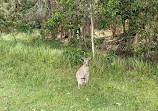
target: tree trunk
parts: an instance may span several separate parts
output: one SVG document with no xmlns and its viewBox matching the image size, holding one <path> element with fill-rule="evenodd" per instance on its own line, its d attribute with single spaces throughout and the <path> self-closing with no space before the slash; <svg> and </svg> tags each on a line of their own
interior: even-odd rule
<svg viewBox="0 0 158 111">
<path fill-rule="evenodd" d="M 85 39 L 86 31 L 85 32 L 86 28 L 86 15 L 84 10 L 83 14 L 84 13 L 83 17 L 83 21 L 82 34 L 84 42 L 84 46 L 86 47 L 86 43 Z"/>
<path fill-rule="evenodd" d="M 93 15 L 94 17 L 93 12 L 93 0 L 91 0 L 91 5 L 90 3 L 91 11 L 91 39 L 92 47 L 93 59 L 95 56 L 94 43 L 94 37 L 93 33 L 94 25 L 94 19 Z"/>
<path fill-rule="evenodd" d="M 56 34 L 54 30 L 51 31 L 52 39 L 55 39 L 56 38 Z"/>
<path fill-rule="evenodd" d="M 69 38 L 73 37 L 72 36 L 72 29 L 69 29 Z"/>
<path fill-rule="evenodd" d="M 122 20 L 123 29 L 123 33 L 126 33 L 125 24 L 126 26 L 125 21 L 125 19 Z"/>
<path fill-rule="evenodd" d="M 68 38 L 69 36 L 69 32 L 68 28 L 65 32 L 65 38 Z"/>
<path fill-rule="evenodd" d="M 136 36 L 134 38 L 134 51 L 137 52 L 137 47 L 138 39 L 139 35 L 137 33 Z"/>
<path fill-rule="evenodd" d="M 60 25 L 60 29 L 61 27 L 60 32 L 60 40 L 62 40 L 63 34 L 63 25 Z"/>
<path fill-rule="evenodd" d="M 51 4 L 51 0 L 48 0 L 47 2 L 49 11 L 48 14 L 48 18 L 51 18 L 52 13 L 52 9 L 51 6 L 52 8 Z M 55 30 L 54 32 L 53 28 L 51 28 L 51 33 L 52 39 L 55 39 Z"/>
<path fill-rule="evenodd" d="M 79 47 L 81 47 L 81 35 L 80 28 L 78 29 L 79 31 L 79 35 L 78 33 L 79 39 Z"/>
<path fill-rule="evenodd" d="M 112 31 L 112 37 L 114 38 L 116 34 L 116 22 L 115 24 L 116 16 L 113 20 L 111 27 Z"/>
<path fill-rule="evenodd" d="M 48 18 L 51 18 L 52 11 L 51 6 L 51 0 L 48 0 L 47 2 L 49 11 L 48 14 Z"/>
<path fill-rule="evenodd" d="M 89 22 L 90 21 L 86 20 L 86 35 L 89 36 L 91 35 L 90 26 Z"/>
</svg>

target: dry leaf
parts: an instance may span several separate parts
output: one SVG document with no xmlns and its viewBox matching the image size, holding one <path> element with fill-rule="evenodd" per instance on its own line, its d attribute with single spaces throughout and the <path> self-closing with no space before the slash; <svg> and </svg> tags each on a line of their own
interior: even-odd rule
<svg viewBox="0 0 158 111">
<path fill-rule="evenodd" d="M 116 103 L 116 105 L 120 106 L 121 104 L 120 103 Z"/>
<path fill-rule="evenodd" d="M 69 107 L 71 108 L 75 107 L 73 106 Z"/>
<path fill-rule="evenodd" d="M 68 95 L 70 95 L 70 93 L 65 93 Z"/>
<path fill-rule="evenodd" d="M 36 111 L 36 109 L 33 109 L 33 111 Z"/>
</svg>

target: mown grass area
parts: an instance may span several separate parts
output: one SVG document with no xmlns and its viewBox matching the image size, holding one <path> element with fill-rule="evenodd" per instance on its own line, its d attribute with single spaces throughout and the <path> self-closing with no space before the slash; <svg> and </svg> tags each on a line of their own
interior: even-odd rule
<svg viewBox="0 0 158 111">
<path fill-rule="evenodd" d="M 80 91 L 77 88 L 77 82 L 75 77 L 75 73 L 82 64 L 76 64 L 72 61 L 76 61 L 75 58 L 80 57 L 74 53 L 64 53 L 68 50 L 71 51 L 58 41 L 45 41 L 37 39 L 31 39 L 36 38 L 37 34 L 30 34 L 23 33 L 19 34 L 0 34 L 0 102 L 0 111 L 62 111 L 60 110 L 69 111 L 158 111 L 158 65 L 146 62 L 132 58 L 126 58 L 122 59 L 117 57 L 110 56 L 108 58 L 97 54 L 95 59 L 90 61 L 89 65 L 90 69 L 90 78 L 88 86 L 82 86 Z"/>
</svg>

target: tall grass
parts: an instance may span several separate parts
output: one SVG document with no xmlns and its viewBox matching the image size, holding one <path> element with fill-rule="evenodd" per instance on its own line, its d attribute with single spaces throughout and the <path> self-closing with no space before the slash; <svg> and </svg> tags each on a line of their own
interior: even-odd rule
<svg viewBox="0 0 158 111">
<path fill-rule="evenodd" d="M 75 77 L 75 73 L 80 66 L 81 66 L 79 58 L 81 53 L 74 51 L 75 49 L 71 51 L 69 48 L 65 48 L 63 44 L 62 44 L 57 41 L 44 41 L 36 38 L 38 35 L 38 33 L 29 34 L 27 33 L 21 33 L 17 34 L 1 34 L 0 39 L 0 98 L 0 110 L 5 111 L 43 111 L 56 111 L 54 110 L 61 111 L 59 110 L 72 111 L 76 110 L 79 111 L 124 111 L 158 111 L 158 105 L 158 65 L 156 65 L 132 58 L 126 58 L 122 59 L 117 57 L 109 56 L 96 55 L 96 58 L 89 63 L 90 71 L 90 78 L 88 86 L 82 86 L 80 91 L 77 88 L 77 82 Z M 76 58 L 79 62 L 79 64 L 76 64 Z"/>
</svg>

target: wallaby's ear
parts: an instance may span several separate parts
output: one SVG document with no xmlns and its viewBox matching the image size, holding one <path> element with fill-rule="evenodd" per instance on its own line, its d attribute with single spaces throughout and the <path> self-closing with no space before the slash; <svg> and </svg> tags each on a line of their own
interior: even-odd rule
<svg viewBox="0 0 158 111">
<path fill-rule="evenodd" d="M 85 60 L 85 57 L 80 57 L 84 60 Z"/>
<path fill-rule="evenodd" d="M 88 60 L 92 59 L 90 58 L 92 57 L 88 57 Z"/>
</svg>

